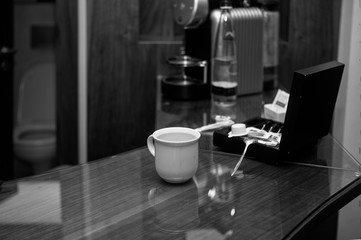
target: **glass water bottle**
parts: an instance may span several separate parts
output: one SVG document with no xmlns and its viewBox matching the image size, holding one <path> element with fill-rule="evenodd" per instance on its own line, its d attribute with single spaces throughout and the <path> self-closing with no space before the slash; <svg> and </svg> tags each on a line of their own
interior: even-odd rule
<svg viewBox="0 0 361 240">
<path fill-rule="evenodd" d="M 238 79 L 237 76 L 237 64 L 236 51 L 235 34 L 230 11 L 232 10 L 231 0 L 221 0 L 220 13 L 220 17 L 217 27 L 212 62 L 212 88 L 211 86 L 212 99 L 214 103 L 219 106 L 231 106 L 235 104 L 237 96 Z"/>
</svg>

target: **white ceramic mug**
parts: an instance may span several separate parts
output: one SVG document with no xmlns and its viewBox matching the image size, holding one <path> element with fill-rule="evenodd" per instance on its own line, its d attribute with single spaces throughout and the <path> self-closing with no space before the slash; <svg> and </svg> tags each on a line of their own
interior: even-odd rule
<svg viewBox="0 0 361 240">
<path fill-rule="evenodd" d="M 199 148 L 199 139 L 201 135 L 198 131 L 190 128 L 180 127 L 170 127 L 157 130 L 147 138 L 147 145 L 150 152 L 155 158 L 155 165 L 158 175 L 167 182 L 176 183 L 184 182 L 192 178 L 195 174 L 198 168 Z"/>
</svg>

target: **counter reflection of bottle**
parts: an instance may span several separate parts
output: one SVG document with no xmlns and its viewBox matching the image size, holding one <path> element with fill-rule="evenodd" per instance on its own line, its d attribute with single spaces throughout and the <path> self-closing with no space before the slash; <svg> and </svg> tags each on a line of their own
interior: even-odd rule
<svg viewBox="0 0 361 240">
<path fill-rule="evenodd" d="M 234 105 L 237 97 L 237 88 L 238 84 L 237 77 L 237 65 L 236 50 L 235 35 L 230 10 L 232 9 L 231 0 L 221 0 L 220 13 L 220 17 L 216 33 L 214 48 L 214 55 L 212 59 L 212 99 L 215 104 L 222 106 L 230 106 Z"/>
</svg>

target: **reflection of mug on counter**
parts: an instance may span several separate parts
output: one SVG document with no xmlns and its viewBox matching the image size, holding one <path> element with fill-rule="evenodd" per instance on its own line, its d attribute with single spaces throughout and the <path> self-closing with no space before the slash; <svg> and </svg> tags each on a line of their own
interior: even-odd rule
<svg viewBox="0 0 361 240">
<path fill-rule="evenodd" d="M 169 233 L 181 233 L 197 227 L 199 223 L 198 188 L 193 180 L 183 185 L 177 185 L 165 190 L 158 188 L 151 188 L 148 194 L 148 201 L 153 208 L 156 214 L 154 223 L 161 231 Z"/>
<path fill-rule="evenodd" d="M 192 178 L 195 174 L 198 167 L 199 149 L 199 145 L 198 141 L 201 136 L 199 132 L 191 128 L 179 127 L 170 127 L 157 130 L 147 138 L 147 144 L 150 152 L 155 158 L 155 165 L 158 175 L 166 181 L 173 183 L 177 183 L 184 182 Z"/>
</svg>

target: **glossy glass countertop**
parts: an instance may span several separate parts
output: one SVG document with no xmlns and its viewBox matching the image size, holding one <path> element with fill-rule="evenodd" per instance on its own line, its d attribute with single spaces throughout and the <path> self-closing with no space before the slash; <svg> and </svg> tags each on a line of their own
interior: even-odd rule
<svg viewBox="0 0 361 240">
<path fill-rule="evenodd" d="M 343 155 L 330 153 L 328 149 L 333 147 L 336 153 L 342 150 L 333 140 L 332 136 L 328 136 L 321 141 L 314 155 L 316 160 L 325 164 L 316 166 L 305 164 L 289 163 L 279 166 L 268 165 L 254 160 L 244 159 L 241 169 L 244 173 L 231 178 L 230 173 L 238 159 L 238 155 L 209 150 L 201 150 L 198 171 L 193 179 L 183 184 L 170 184 L 163 181 L 156 173 L 153 158 L 146 148 L 141 148 L 114 156 L 82 165 L 58 169 L 44 174 L 3 183 L 0 195 L 0 239 L 226 239 L 281 239 L 316 207 L 357 178 L 356 170 L 352 166 L 352 160 L 347 154 Z M 329 163 L 338 163 L 330 167 Z"/>
<path fill-rule="evenodd" d="M 238 161 L 239 155 L 223 152 L 212 144 L 213 132 L 203 132 L 200 141 L 200 158 L 198 171 L 192 180 L 183 184 L 170 184 L 163 181 L 156 173 L 153 156 L 144 147 L 81 165 L 56 169 L 41 175 L 4 182 L 1 187 L 0 198 L 0 239 L 188 239 L 281 239 L 285 236 L 311 212 L 342 189 L 359 179 L 360 166 L 334 138 L 329 135 L 321 139 L 312 153 L 304 158 L 286 162 L 280 166 L 272 166 L 256 160 L 245 158 L 240 168 L 242 173 L 231 179 L 230 172 Z M 195 128 L 211 123 L 215 115 L 225 113 L 213 106 L 209 100 L 189 101 L 175 101 L 161 98 L 158 94 L 156 128 L 171 126 L 183 126 Z M 230 114 L 236 122 L 241 122 L 255 116 L 262 116 L 263 104 L 271 101 L 273 94 L 269 94 L 259 94 L 238 98 L 235 107 L 227 109 L 226 114 Z"/>
</svg>

